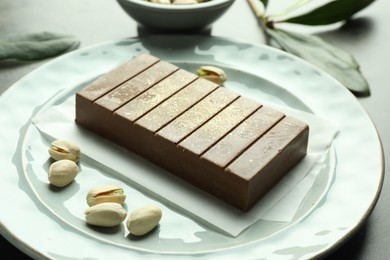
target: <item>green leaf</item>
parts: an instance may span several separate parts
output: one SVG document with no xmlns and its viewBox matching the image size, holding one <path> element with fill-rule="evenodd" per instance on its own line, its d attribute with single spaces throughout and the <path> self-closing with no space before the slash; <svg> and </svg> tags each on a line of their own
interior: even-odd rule
<svg viewBox="0 0 390 260">
<path fill-rule="evenodd" d="M 300 0 L 296 2 L 295 2 L 279 13 L 271 15 L 274 17 L 277 16 L 284 16 L 293 11 L 313 1 L 314 0 Z"/>
<path fill-rule="evenodd" d="M 375 0 L 336 0 L 317 8 L 307 13 L 284 20 L 279 22 L 295 23 L 299 24 L 308 25 L 326 25 L 342 21 L 348 19 L 356 13 L 370 5 Z"/>
<path fill-rule="evenodd" d="M 324 41 L 320 38 L 312 35 L 306 35 L 267 28 L 268 35 L 286 51 L 295 55 L 309 62 L 330 74 L 331 75 L 356 95 L 365 96 L 369 96 L 370 92 L 369 87 L 367 82 L 361 73 L 357 62 L 351 54 Z"/>
<path fill-rule="evenodd" d="M 41 32 L 37 33 L 15 34 L 0 36 L 0 60 L 8 59 L 23 60 L 39 60 L 58 55 L 75 48 L 79 46 L 79 40 L 73 36 L 65 34 L 49 32 Z"/>
</svg>

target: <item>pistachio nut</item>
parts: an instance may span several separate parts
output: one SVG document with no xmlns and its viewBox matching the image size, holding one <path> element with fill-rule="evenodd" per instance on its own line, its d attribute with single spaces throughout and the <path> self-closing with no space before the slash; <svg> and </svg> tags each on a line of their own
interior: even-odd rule
<svg viewBox="0 0 390 260">
<path fill-rule="evenodd" d="M 88 205 L 91 206 L 105 202 L 113 202 L 121 204 L 123 204 L 126 198 L 123 188 L 120 187 L 115 185 L 104 185 L 106 186 L 95 187 L 93 188 L 88 192 L 86 200 Z"/>
<path fill-rule="evenodd" d="M 191 4 L 196 4 L 200 2 L 196 0 L 173 0 L 172 4 L 180 5 Z"/>
<path fill-rule="evenodd" d="M 171 4 L 171 0 L 149 0 L 149 2 L 155 3 L 166 4 Z"/>
<path fill-rule="evenodd" d="M 224 71 L 220 68 L 213 66 L 202 66 L 196 71 L 198 76 L 206 79 L 221 85 L 227 80 L 227 77 Z"/>
<path fill-rule="evenodd" d="M 127 228 L 131 234 L 139 236 L 143 235 L 149 232 L 156 227 L 161 219 L 162 215 L 161 209 L 159 207 L 151 205 L 151 206 L 142 207 L 135 210 L 129 216 L 126 224 Z"/>
<path fill-rule="evenodd" d="M 126 211 L 120 204 L 112 202 L 105 202 L 93 206 L 85 210 L 85 218 L 87 223 L 91 225 L 105 227 L 111 227 L 116 226 L 123 222 L 127 215 Z"/>
<path fill-rule="evenodd" d="M 78 162 L 80 158 L 80 150 L 79 146 L 69 141 L 65 140 L 56 140 L 51 143 L 51 147 L 49 149 L 49 153 L 51 157 L 55 160 L 59 160 L 66 159 L 71 160 L 75 162 Z"/>
<path fill-rule="evenodd" d="M 79 169 L 76 163 L 75 162 L 70 160 L 64 159 L 65 160 L 60 160 L 53 163 L 51 165 L 49 169 L 48 178 L 50 183 L 55 186 L 59 187 L 63 187 L 67 185 L 74 180 L 77 175 L 79 171 Z"/>
</svg>

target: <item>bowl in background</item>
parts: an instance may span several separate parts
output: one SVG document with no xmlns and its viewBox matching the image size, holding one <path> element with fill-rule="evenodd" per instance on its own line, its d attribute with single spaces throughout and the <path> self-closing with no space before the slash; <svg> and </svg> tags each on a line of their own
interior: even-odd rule
<svg viewBox="0 0 390 260">
<path fill-rule="evenodd" d="M 141 0 L 116 0 L 127 14 L 140 24 L 148 28 L 170 31 L 181 31 L 204 28 L 210 25 L 226 12 L 235 0 L 211 0 L 197 4 L 179 5 L 154 3 Z"/>
</svg>

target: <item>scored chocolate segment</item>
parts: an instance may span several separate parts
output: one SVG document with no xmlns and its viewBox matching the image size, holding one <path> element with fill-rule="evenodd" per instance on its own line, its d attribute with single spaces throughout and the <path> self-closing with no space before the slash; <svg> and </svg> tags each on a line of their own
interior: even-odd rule
<svg viewBox="0 0 390 260">
<path fill-rule="evenodd" d="M 253 192 L 248 194 L 250 203 L 252 203 L 262 196 L 280 179 L 284 176 L 286 172 L 293 168 L 302 158 L 305 155 L 308 142 L 308 126 L 305 124 L 291 117 L 285 117 L 258 140 L 226 168 L 226 171 L 248 181 L 250 188 Z"/>
<path fill-rule="evenodd" d="M 300 135 L 306 126 L 289 117 L 284 117 L 279 123 L 269 130 L 266 134 L 250 147 L 237 159 L 228 166 L 227 170 L 246 179 L 250 179 L 254 176 L 261 170 L 262 170 L 280 154 L 287 149 L 291 153 L 296 153 L 300 151 L 289 144 Z M 289 160 L 282 160 L 281 165 L 285 165 L 290 163 Z M 278 150 L 274 148 L 278 146 Z"/>
<path fill-rule="evenodd" d="M 207 122 L 193 133 L 182 141 L 180 142 L 179 147 L 183 148 L 192 152 L 197 155 L 200 155 L 204 152 L 225 135 L 238 124 L 242 121 L 253 112 L 260 107 L 260 104 L 252 100 L 242 97 L 240 97 L 210 120 Z"/>
<path fill-rule="evenodd" d="M 129 101 L 138 95 L 151 87 L 171 74 L 179 68 L 164 61 L 159 61 L 151 67 L 145 70 L 139 74 L 127 81 L 123 83 L 117 87 L 95 101 L 95 103 L 101 106 L 113 111 Z"/>
<path fill-rule="evenodd" d="M 110 73 L 98 78 L 98 79 L 83 89 L 78 92 L 77 95 L 82 96 L 87 99 L 93 101 L 119 85 L 133 77 L 154 64 L 160 60 L 156 57 L 144 54 L 145 55 L 140 55 L 111 71 Z"/>
<path fill-rule="evenodd" d="M 155 132 L 162 127 L 185 111 L 198 102 L 204 97 L 216 89 L 218 85 L 204 79 L 199 78 L 193 82 L 164 102 L 136 121 L 136 125 L 141 126 L 153 132 Z"/>
<path fill-rule="evenodd" d="M 231 91 L 224 88 L 218 88 L 198 103 L 157 132 L 156 134 L 167 139 L 174 143 L 177 143 L 195 130 L 201 126 L 208 120 L 221 110 L 228 105 L 237 98 L 240 96 L 236 93 Z"/>
<path fill-rule="evenodd" d="M 178 70 L 157 84 L 129 102 L 118 109 L 115 113 L 130 120 L 130 121 L 134 121 L 174 94 L 181 89 L 193 81 L 198 77 L 191 73 L 181 69 Z"/>
<path fill-rule="evenodd" d="M 205 153 L 201 158 L 216 164 L 221 167 L 225 167 L 255 141 L 267 132 L 272 127 L 280 121 L 285 115 L 282 113 L 268 107 L 263 106 L 248 118 Z"/>
<path fill-rule="evenodd" d="M 309 130 L 307 125 L 282 113 L 213 83 L 149 55 L 141 55 L 100 78 L 76 94 L 76 123 L 146 158 L 199 188 L 246 212 L 292 168 L 305 156 L 307 147 Z"/>
</svg>

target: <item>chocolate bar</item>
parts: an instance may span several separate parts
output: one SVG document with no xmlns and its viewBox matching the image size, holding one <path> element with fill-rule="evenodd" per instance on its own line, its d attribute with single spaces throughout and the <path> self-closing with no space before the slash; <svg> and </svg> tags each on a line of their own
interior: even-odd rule
<svg viewBox="0 0 390 260">
<path fill-rule="evenodd" d="M 278 111 L 193 74 L 174 65 L 147 54 L 142 54 L 102 76 L 92 83 L 76 93 L 76 120 L 77 124 L 142 156 L 204 191 L 243 211 L 247 211 L 306 155 L 307 149 L 309 128 L 307 124 Z"/>
</svg>

